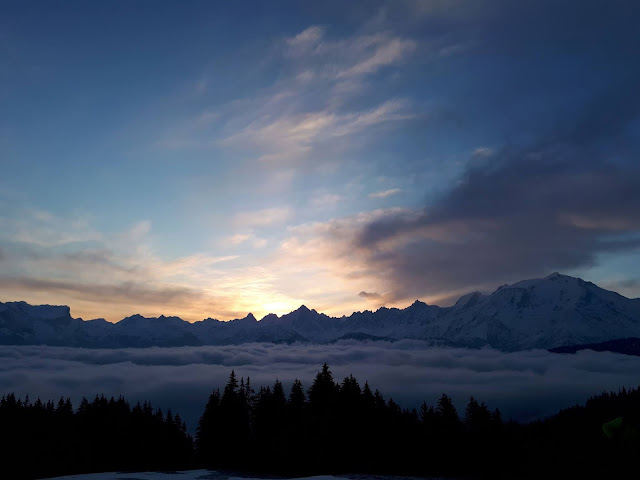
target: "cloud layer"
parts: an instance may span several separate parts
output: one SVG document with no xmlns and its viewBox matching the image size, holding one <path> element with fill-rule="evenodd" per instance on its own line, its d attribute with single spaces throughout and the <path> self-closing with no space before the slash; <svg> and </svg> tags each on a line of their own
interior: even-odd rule
<svg viewBox="0 0 640 480">
<path fill-rule="evenodd" d="M 223 387 L 232 368 L 239 376 L 250 377 L 255 388 L 272 383 L 278 377 L 288 389 L 294 378 L 300 378 L 307 389 L 322 364 L 328 362 L 337 381 L 352 373 L 362 383 L 367 382 L 406 407 L 416 407 L 424 400 L 433 405 L 442 393 L 451 394 L 459 410 L 463 410 L 470 394 L 494 408 L 498 406 L 506 417 L 527 420 L 550 414 L 603 391 L 639 385 L 640 358 L 603 352 L 581 351 L 574 355 L 561 355 L 540 351 L 503 353 L 488 349 L 476 350 L 427 348 L 420 342 L 404 341 L 391 344 L 386 342 L 372 343 L 343 342 L 333 345 L 316 346 L 259 344 L 223 347 L 200 347 L 99 350 L 34 346 L 0 346 L 0 391 L 45 398 L 71 397 L 74 401 L 97 394 L 124 395 L 131 401 L 150 399 L 156 406 L 178 410 L 193 431 L 208 396 L 213 388 Z"/>
</svg>

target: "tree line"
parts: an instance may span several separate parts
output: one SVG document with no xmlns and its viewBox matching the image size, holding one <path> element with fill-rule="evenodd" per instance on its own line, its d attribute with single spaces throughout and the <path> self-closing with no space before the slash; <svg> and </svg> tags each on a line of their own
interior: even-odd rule
<svg viewBox="0 0 640 480">
<path fill-rule="evenodd" d="M 524 424 L 503 420 L 500 412 L 471 397 L 463 412 L 458 413 L 449 396 L 443 394 L 435 405 L 422 404 L 419 409 L 401 408 L 392 398 L 386 399 L 366 383 L 362 387 L 352 374 L 337 383 L 326 363 L 306 392 L 299 380 L 294 381 L 287 396 L 281 381 L 254 391 L 249 378 L 238 380 L 233 370 L 223 391 L 213 390 L 198 425 L 195 441 L 196 464 L 215 469 L 229 469 L 295 476 L 334 473 L 382 474 L 487 478 L 566 478 L 599 476 L 605 478 L 624 473 L 635 457 L 640 446 L 640 390 L 635 389 L 603 394 L 589 399 L 585 405 L 569 408 L 545 420 Z"/>
<path fill-rule="evenodd" d="M 131 407 L 125 399 L 97 396 L 91 402 L 84 398 L 76 410 L 69 399 L 61 398 L 58 403 L 22 400 L 11 394 L 0 399 L 0 461 L 11 478 L 32 478 L 104 471 L 184 470 L 202 467 L 288 476 L 349 473 L 488 478 L 621 477 L 632 464 L 640 446 L 640 389 L 625 389 L 592 397 L 582 406 L 570 407 L 547 419 L 526 424 L 503 420 L 500 412 L 471 397 L 464 411 L 458 412 L 450 397 L 443 394 L 434 405 L 423 404 L 417 409 L 403 407 L 350 375 L 338 383 L 325 363 L 307 390 L 300 380 L 295 380 L 287 393 L 281 381 L 254 389 L 249 378 L 238 379 L 233 369 L 223 390 L 215 389 L 208 398 L 193 441 L 179 415 L 153 408 L 148 401 Z"/>
<path fill-rule="evenodd" d="M 139 403 L 132 407 L 122 396 L 117 399 L 98 396 L 91 402 L 84 397 L 76 410 L 69 399 L 60 398 L 57 403 L 50 400 L 45 403 L 38 399 L 34 402 L 27 397 L 23 400 L 10 393 L 0 399 L 0 478 L 29 479 L 83 473 L 109 471 L 137 471 L 181 468 L 192 464 L 193 456 L 193 443 L 179 414 L 173 414 L 170 409 L 164 414 L 161 409 L 153 409 L 149 402 Z"/>
</svg>

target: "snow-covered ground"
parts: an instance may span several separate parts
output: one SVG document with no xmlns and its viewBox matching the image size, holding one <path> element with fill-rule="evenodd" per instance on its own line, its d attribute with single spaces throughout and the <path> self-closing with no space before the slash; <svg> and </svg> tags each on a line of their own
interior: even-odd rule
<svg viewBox="0 0 640 480">
<path fill-rule="evenodd" d="M 236 476 L 233 474 L 207 470 L 192 470 L 188 471 L 166 472 L 144 472 L 136 473 L 114 472 L 75 475 L 51 478 L 45 480 L 266 480 L 259 477 L 252 477 Z M 328 475 L 321 475 L 319 476 L 308 477 L 297 479 L 286 479 L 289 480 L 365 480 L 369 479 L 384 480 L 390 480 L 397 479 L 410 480 L 416 477 L 402 477 L 355 475 L 346 477 L 339 477 Z M 269 480 L 273 480 L 272 476 Z M 434 478 L 430 480 L 438 480 Z"/>
<path fill-rule="evenodd" d="M 141 472 L 137 473 L 121 472 L 112 472 L 89 474 L 83 474 L 51 478 L 46 480 L 264 480 L 256 477 L 241 477 L 214 471 L 201 469 L 197 470 L 170 472 Z M 335 480 L 341 477 L 327 476 L 308 477 L 304 480 Z"/>
<path fill-rule="evenodd" d="M 190 471 L 166 472 L 143 472 L 137 473 L 115 472 L 111 472 L 88 474 L 82 474 L 52 478 L 46 480 L 171 480 L 175 479 L 186 480 L 213 479 L 224 479 L 218 473 L 207 470 L 192 470 Z"/>
</svg>

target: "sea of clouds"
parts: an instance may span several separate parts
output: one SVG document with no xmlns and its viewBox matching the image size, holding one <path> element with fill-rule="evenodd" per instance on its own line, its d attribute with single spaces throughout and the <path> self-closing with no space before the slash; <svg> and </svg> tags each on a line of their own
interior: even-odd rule
<svg viewBox="0 0 640 480">
<path fill-rule="evenodd" d="M 583 402 L 590 396 L 604 391 L 640 385 L 640 357 L 585 350 L 573 355 L 554 354 L 541 350 L 507 353 L 489 349 L 477 350 L 429 347 L 418 341 L 393 342 L 342 342 L 330 345 L 281 345 L 258 343 L 235 346 L 218 346 L 159 348 L 91 349 L 43 346 L 0 346 L 0 395 L 13 392 L 17 395 L 43 399 L 70 397 L 76 406 L 83 396 L 92 399 L 96 394 L 123 395 L 131 402 L 150 400 L 154 406 L 179 412 L 193 432 L 209 395 L 214 388 L 223 388 L 232 369 L 241 377 L 250 377 L 253 388 L 271 384 L 277 377 L 288 389 L 295 378 L 299 378 L 307 389 L 324 362 L 329 364 L 337 381 L 352 373 L 363 384 L 368 381 L 372 389 L 378 388 L 386 398 L 390 397 L 405 407 L 418 407 L 424 400 L 433 406 L 442 393 L 450 394 L 461 414 L 471 394 L 491 408 L 500 408 L 504 417 L 525 421 L 551 414 L 562 408 Z"/>
</svg>

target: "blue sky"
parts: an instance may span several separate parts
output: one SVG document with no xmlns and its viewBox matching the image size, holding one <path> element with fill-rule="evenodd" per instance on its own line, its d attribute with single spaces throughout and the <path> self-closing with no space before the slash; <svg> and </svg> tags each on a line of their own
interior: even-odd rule
<svg viewBox="0 0 640 480">
<path fill-rule="evenodd" d="M 636 2 L 423 1 L 307 2 L 0 2 L 0 299 L 70 305 L 74 316 L 117 320 L 131 313 L 179 315 L 190 320 L 285 313 L 303 304 L 334 315 L 387 305 L 405 306 L 417 298 L 442 305 L 471 290 L 491 291 L 501 284 L 559 271 L 580 276 L 631 297 L 640 296 L 640 173 L 639 151 L 640 115 L 637 17 L 640 9 Z"/>
</svg>

